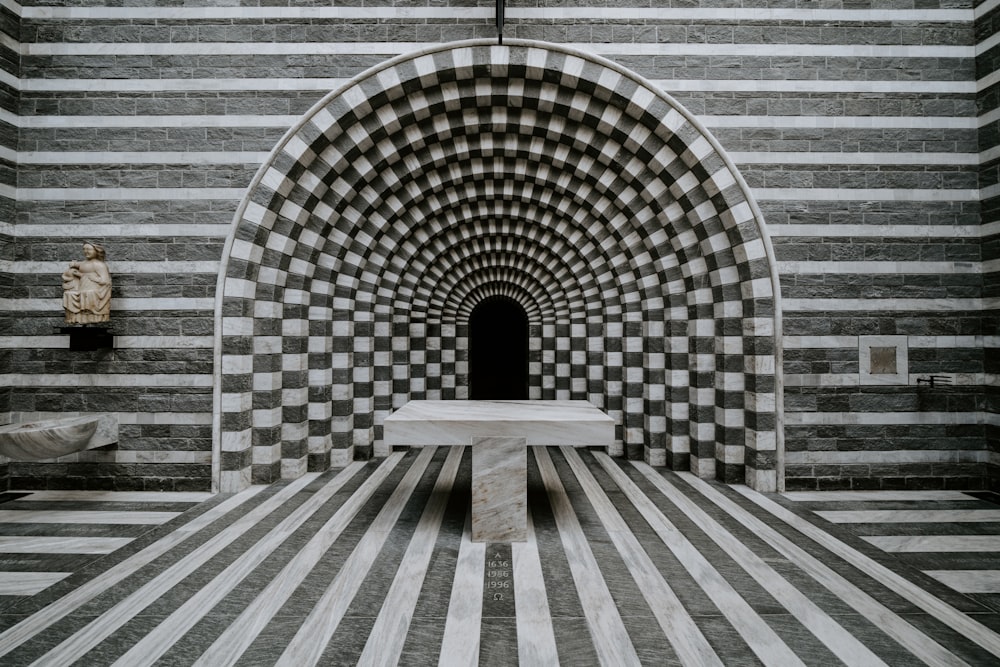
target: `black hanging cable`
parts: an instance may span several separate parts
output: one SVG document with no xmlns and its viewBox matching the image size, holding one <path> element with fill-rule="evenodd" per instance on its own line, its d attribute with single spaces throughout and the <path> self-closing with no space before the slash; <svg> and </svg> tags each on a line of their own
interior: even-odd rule
<svg viewBox="0 0 1000 667">
<path fill-rule="evenodd" d="M 496 0 L 496 25 L 498 33 L 498 43 L 502 46 L 503 36 L 505 0 Z"/>
</svg>

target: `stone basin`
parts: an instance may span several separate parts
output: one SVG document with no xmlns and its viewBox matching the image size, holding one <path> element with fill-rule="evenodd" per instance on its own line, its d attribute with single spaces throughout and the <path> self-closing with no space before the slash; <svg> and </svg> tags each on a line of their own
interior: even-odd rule
<svg viewBox="0 0 1000 667">
<path fill-rule="evenodd" d="M 114 415 L 100 414 L 89 414 L 79 416 L 55 418 L 11 424 L 0 426 L 0 455 L 4 456 L 16 461 L 31 461 L 58 458 L 72 453 L 105 445 L 117 441 L 117 420 Z"/>
</svg>

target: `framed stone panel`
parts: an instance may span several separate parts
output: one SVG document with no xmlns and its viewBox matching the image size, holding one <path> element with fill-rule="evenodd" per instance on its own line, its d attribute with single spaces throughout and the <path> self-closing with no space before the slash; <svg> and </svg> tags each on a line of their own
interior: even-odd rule
<svg viewBox="0 0 1000 667">
<path fill-rule="evenodd" d="M 908 364 L 908 341 L 906 336 L 893 335 L 883 336 L 859 336 L 859 379 L 861 385 L 904 385 L 909 383 Z"/>
</svg>

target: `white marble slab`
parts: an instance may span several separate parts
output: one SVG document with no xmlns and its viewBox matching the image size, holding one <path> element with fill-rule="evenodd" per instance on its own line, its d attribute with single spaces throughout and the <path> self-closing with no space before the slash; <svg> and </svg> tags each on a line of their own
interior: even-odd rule
<svg viewBox="0 0 1000 667">
<path fill-rule="evenodd" d="M 527 539 L 527 457 L 526 439 L 522 437 L 481 437 L 472 439 L 472 538 L 474 542 L 519 542 Z"/>
<path fill-rule="evenodd" d="M 545 448 L 539 447 L 533 450 L 541 478 L 550 502 L 560 538 L 598 659 L 600 665 L 637 665 L 641 663 L 600 567 L 548 452 Z"/>
<path fill-rule="evenodd" d="M 324 556 L 403 458 L 403 453 L 393 453 L 385 460 L 319 530 L 311 537 L 309 541 L 281 570 L 199 658 L 192 664 L 196 667 L 228 667 L 235 664 L 246 650 L 272 621 L 274 617 L 298 588 L 308 574 Z M 422 472 L 427 464 L 419 459 L 415 464 Z M 400 484 L 409 484 L 405 475 Z"/>
<path fill-rule="evenodd" d="M 177 492 L 161 491 L 141 492 L 122 491 L 56 490 L 22 490 L 12 489 L 9 493 L 26 493 L 30 495 L 18 498 L 18 502 L 33 501 L 90 501 L 113 502 L 163 502 L 192 503 L 201 502 L 215 496 L 210 492 Z"/>
<path fill-rule="evenodd" d="M 527 539 L 522 543 L 511 544 L 513 566 L 519 665 L 556 665 L 560 663 L 542 568 L 538 545 L 529 509 L 527 527 Z"/>
<path fill-rule="evenodd" d="M 324 650 L 345 616 L 353 600 L 361 589 L 369 570 L 392 533 L 392 529 L 399 518 L 433 457 L 435 449 L 427 449 L 419 455 L 382 508 L 324 593 L 317 602 L 275 664 L 278 667 L 311 667 L 319 664 Z M 209 653 L 203 654 L 196 665 L 200 667 L 221 667 L 235 664 L 238 657 L 230 652 L 215 659 L 209 659 Z M 304 572 L 300 575 L 304 579 L 308 572 Z M 456 454 L 461 455 L 461 450 L 455 450 Z M 295 591 L 288 590 L 289 596 Z"/>
<path fill-rule="evenodd" d="M 36 594 L 71 575 L 73 573 L 53 572 L 0 572 L 0 595 L 9 596 L 30 596 Z"/>
<path fill-rule="evenodd" d="M 895 553 L 959 553 L 1000 552 L 1000 536 L 996 535 L 917 535 L 915 536 L 861 536 L 862 539 L 884 551 Z"/>
<path fill-rule="evenodd" d="M 863 573 L 881 582 L 899 595 L 955 631 L 968 637 L 993 654 L 1000 657 L 1000 636 L 996 632 L 890 569 L 865 555 L 765 496 L 748 488 L 735 485 L 732 489 L 813 541 L 829 550 Z M 927 657 L 936 654 L 943 665 L 954 660 L 953 654 L 939 649 L 937 644 L 928 636 L 913 636 L 914 627 L 886 610 L 877 615 L 866 614 L 887 633 L 927 662 Z M 681 478 L 700 489 L 702 493 L 713 496 L 715 504 L 728 502 L 704 482 L 682 474 Z M 746 525 L 746 521 L 741 518 L 750 515 L 739 509 L 734 516 Z M 899 641 L 905 635 L 913 638 Z"/>
<path fill-rule="evenodd" d="M 295 532 L 363 468 L 363 462 L 353 462 L 299 506 L 210 582 L 191 597 L 153 630 L 136 643 L 113 664 L 134 667 L 143 664 L 153 664 L 166 652 L 188 631 L 197 624 L 227 595 L 236 587 L 283 543 L 283 539 Z M 304 479 L 314 480 L 317 475 L 309 473 Z"/>
<path fill-rule="evenodd" d="M 780 494 L 788 500 L 799 502 L 849 502 L 872 501 L 922 501 L 927 500 L 950 501 L 970 501 L 972 497 L 961 491 L 893 491 L 871 490 L 860 490 L 856 491 L 809 491 L 787 492 Z"/>
<path fill-rule="evenodd" d="M 358 665 L 395 665 L 400 663 L 410 624 L 414 616 L 424 580 L 432 564 L 432 558 L 451 491 L 461 463 L 463 451 L 459 449 L 451 449 L 448 456 L 398 569 L 368 638 L 362 654 L 358 661 Z"/>
<path fill-rule="evenodd" d="M 181 512 L 157 512 L 153 511 L 143 512 L 98 511 L 16 510 L 0 510 L 0 523 L 43 523 L 47 524 L 56 523 L 78 524 L 137 525 L 156 525 L 164 523 L 178 516 Z"/>
<path fill-rule="evenodd" d="M 645 463 L 633 461 L 632 465 L 679 510 L 682 515 L 686 516 L 795 618 L 846 665 L 876 665 L 883 664 L 877 656 L 822 608 L 710 515 L 694 500 L 667 481 L 665 477 Z M 705 555 L 692 545 L 692 550 L 674 551 L 677 558 L 752 648 L 756 645 L 757 656 L 767 665 L 769 658 L 780 658 L 781 654 L 767 646 L 766 631 L 751 639 L 759 630 L 752 625 L 760 616 L 752 609 L 743 608 L 747 601 L 719 587 L 728 587 L 728 580 L 718 580 L 714 565 L 705 562 Z M 747 513 L 737 518 L 765 540 L 775 534 L 770 527 Z M 665 534 L 660 536 L 682 544 L 688 541 L 683 531 L 673 535 Z M 606 456 L 598 455 L 598 462 L 608 471 L 617 469 Z M 660 528 L 669 520 L 658 509 L 652 512 L 653 517 L 659 516 Z M 651 502 L 647 496 L 633 492 L 629 498 L 645 498 L 643 504 Z M 777 664 L 791 664 L 778 660 Z"/>
<path fill-rule="evenodd" d="M 420 400 L 408 402 L 385 419 L 383 438 L 388 445 L 426 446 L 431 445 L 469 445 L 473 437 L 490 436 L 525 437 L 527 445 L 608 446 L 614 441 L 614 420 L 587 401 L 474 401 L 464 400 L 444 401 Z"/>
<path fill-rule="evenodd" d="M 438 665 L 444 667 L 474 666 L 479 664 L 480 635 L 482 622 L 486 544 L 472 542 L 471 523 L 471 514 L 466 520 L 455 570 L 455 575 L 448 608 Z M 518 613 L 518 623 L 522 619 Z M 519 642 L 522 635 L 518 632 Z M 515 585 L 518 580 L 515 573 Z"/>
<path fill-rule="evenodd" d="M 817 511 L 816 514 L 833 523 L 941 523 L 1000 522 L 1000 510 L 907 510 L 871 510 Z"/>
<path fill-rule="evenodd" d="M 937 570 L 923 572 L 960 593 L 1000 593 L 1000 571 L 996 570 Z"/>
<path fill-rule="evenodd" d="M 107 591 L 186 540 L 197 534 L 206 527 L 232 511 L 243 512 L 242 505 L 269 487 L 257 485 L 236 494 L 204 512 L 180 528 L 169 533 L 140 551 L 102 573 L 100 577 L 95 578 L 73 590 L 35 614 L 0 632 L 0 655 L 4 655 L 29 640 Z"/>
<path fill-rule="evenodd" d="M 134 538 L 96 537 L 21 536 L 2 536 L 0 540 L 0 553 L 73 554 L 108 554 L 129 543 Z"/>
</svg>

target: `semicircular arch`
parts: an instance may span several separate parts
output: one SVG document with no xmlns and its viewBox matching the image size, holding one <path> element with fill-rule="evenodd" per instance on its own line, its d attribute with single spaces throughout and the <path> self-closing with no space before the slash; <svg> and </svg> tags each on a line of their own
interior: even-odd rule
<svg viewBox="0 0 1000 667">
<path fill-rule="evenodd" d="M 233 491 L 252 480 L 340 462 L 379 441 L 379 420 L 402 401 L 430 390 L 448 392 L 433 373 L 453 363 L 443 349 L 427 348 L 428 330 L 453 345 L 459 321 L 443 322 L 444 311 L 456 307 L 427 284 L 420 292 L 437 321 L 411 322 L 402 297 L 418 275 L 451 276 L 427 251 L 444 231 L 487 219 L 473 202 L 488 199 L 505 225 L 538 223 L 564 246 L 580 239 L 589 250 L 571 257 L 601 256 L 569 310 L 551 325 L 563 342 L 582 335 L 603 354 L 602 367 L 587 371 L 588 397 L 624 406 L 618 421 L 630 454 L 769 490 L 781 485 L 780 378 L 774 371 L 780 351 L 780 294 L 764 221 L 743 179 L 711 135 L 673 99 L 633 73 L 598 57 L 543 43 L 514 41 L 501 47 L 485 41 L 449 44 L 386 61 L 323 99 L 283 138 L 247 189 L 225 247 L 217 297 L 216 465 L 222 489 Z M 688 425 L 662 418 L 672 409 L 662 400 L 647 400 L 658 377 L 699 387 L 711 381 L 715 392 L 687 391 Z M 396 342 L 408 349 L 410 371 L 400 387 L 376 377 L 374 370 L 386 359 L 400 359 Z M 679 365 L 619 372 L 649 354 L 673 358 Z M 666 341 L 680 349 L 680 324 L 685 326 L 686 364 L 659 351 Z M 506 252 L 508 268 L 544 274 L 540 261 L 517 264 L 518 253 Z M 473 294 L 477 286 L 453 283 L 454 294 Z M 578 312 L 579 303 L 601 303 L 603 311 Z M 280 337 L 280 354 L 258 337 Z M 406 257 L 420 258 L 420 272 L 406 267 Z M 729 418 L 730 405 L 739 405 L 745 419 Z M 564 271 L 552 279 L 566 293 Z M 739 346 L 726 334 L 739 326 Z M 283 459 L 266 460 L 280 448 Z"/>
</svg>

